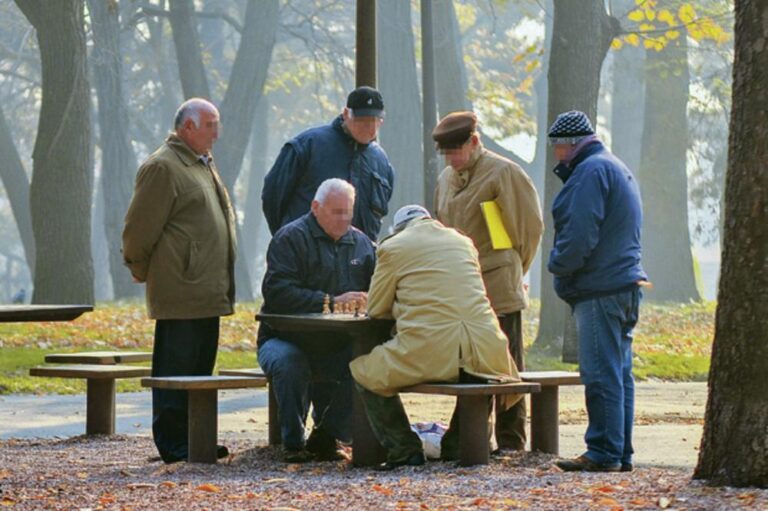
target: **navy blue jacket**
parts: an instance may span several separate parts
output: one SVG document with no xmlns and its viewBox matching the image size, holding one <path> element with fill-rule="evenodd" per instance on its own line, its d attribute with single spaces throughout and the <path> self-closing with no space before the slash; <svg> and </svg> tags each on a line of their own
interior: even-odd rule
<svg viewBox="0 0 768 511">
<path fill-rule="evenodd" d="M 554 284 L 558 296 L 570 304 L 631 289 L 647 277 L 641 265 L 641 244 L 642 204 L 637 181 L 625 164 L 608 151 L 601 142 L 597 141 L 584 147 L 568 166 L 560 165 L 554 171 L 564 182 L 564 186 L 554 200 L 552 211 L 554 221 L 555 237 L 547 268 L 555 275 Z"/>
<path fill-rule="evenodd" d="M 320 226 L 312 213 L 307 213 L 279 230 L 271 240 L 267 254 L 267 269 L 262 285 L 263 304 L 262 311 L 266 313 L 322 313 L 325 293 L 334 296 L 350 291 L 368 291 L 375 264 L 375 246 L 365 234 L 353 227 L 337 241 L 329 237 Z M 275 331 L 261 322 L 258 338 L 260 343 L 272 337 L 298 342 L 310 340 L 317 336 Z"/>
<path fill-rule="evenodd" d="M 355 211 L 352 224 L 363 232 L 372 240 L 376 240 L 381 228 L 382 219 L 388 212 L 388 203 L 391 197 L 394 183 L 394 172 L 385 152 L 376 142 L 364 145 L 358 143 L 344 131 L 342 116 L 338 116 L 331 124 L 310 129 L 300 134 L 285 144 L 273 166 L 265 177 L 262 195 L 263 212 L 273 235 L 283 226 L 308 212 L 317 189 L 322 182 L 330 178 L 339 178 L 350 182 L 356 189 Z"/>
</svg>

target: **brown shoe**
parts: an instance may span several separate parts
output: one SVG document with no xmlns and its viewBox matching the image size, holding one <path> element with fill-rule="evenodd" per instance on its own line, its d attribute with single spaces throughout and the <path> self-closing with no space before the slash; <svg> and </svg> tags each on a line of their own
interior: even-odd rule
<svg viewBox="0 0 768 511">
<path fill-rule="evenodd" d="M 582 454 L 578 458 L 557 460 L 554 464 L 562 470 L 568 472 L 572 471 L 593 472 L 619 472 L 622 468 L 621 463 L 605 464 L 599 464 L 591 460 Z"/>
</svg>

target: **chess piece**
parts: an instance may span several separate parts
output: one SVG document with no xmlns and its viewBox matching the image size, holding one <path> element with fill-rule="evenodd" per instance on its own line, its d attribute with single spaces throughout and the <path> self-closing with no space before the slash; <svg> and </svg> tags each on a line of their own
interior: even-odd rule
<svg viewBox="0 0 768 511">
<path fill-rule="evenodd" d="M 330 306 L 330 298 L 328 294 L 325 294 L 323 302 L 322 314 L 329 314 L 331 313 Z"/>
<path fill-rule="evenodd" d="M 354 317 L 359 317 L 360 304 L 361 303 L 356 300 L 354 302 L 353 300 Z"/>
<path fill-rule="evenodd" d="M 336 302 L 334 302 L 333 307 L 333 314 L 341 314 L 342 312 L 342 306 L 343 304 Z"/>
</svg>

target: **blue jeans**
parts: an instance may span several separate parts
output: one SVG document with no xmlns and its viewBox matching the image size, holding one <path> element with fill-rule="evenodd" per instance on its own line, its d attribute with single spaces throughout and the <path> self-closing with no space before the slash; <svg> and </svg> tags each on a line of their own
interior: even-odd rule
<svg viewBox="0 0 768 511">
<path fill-rule="evenodd" d="M 315 427 L 322 427 L 332 436 L 344 442 L 351 442 L 351 428 L 353 384 L 348 365 L 351 359 L 351 348 L 347 347 L 339 351 L 328 353 L 304 350 L 300 345 L 277 338 L 271 338 L 262 343 L 258 349 L 258 363 L 269 378 L 277 401 L 281 428 L 282 445 L 287 449 L 296 450 L 303 448 L 305 441 L 304 430 L 310 402 L 313 408 L 312 416 Z"/>
<path fill-rule="evenodd" d="M 585 437 L 587 448 L 585 456 L 595 463 L 611 465 L 632 463 L 632 433 L 634 413 L 634 381 L 632 373 L 632 331 L 638 320 L 639 304 L 643 295 L 639 289 L 577 303 L 574 308 L 579 345 L 579 362 L 581 377 L 585 387 L 585 396 L 589 423 Z"/>
</svg>

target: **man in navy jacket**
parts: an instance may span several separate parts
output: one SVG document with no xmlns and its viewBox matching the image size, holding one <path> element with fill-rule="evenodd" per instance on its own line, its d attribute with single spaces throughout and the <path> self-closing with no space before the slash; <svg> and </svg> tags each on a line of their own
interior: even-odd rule
<svg viewBox="0 0 768 511">
<path fill-rule="evenodd" d="M 316 190 L 323 181 L 330 178 L 339 178 L 350 182 L 356 190 L 356 202 L 352 224 L 366 234 L 371 240 L 375 241 L 381 228 L 382 218 L 387 214 L 394 183 L 394 172 L 385 152 L 375 140 L 384 117 L 384 106 L 381 94 L 371 87 L 363 86 L 352 91 L 342 112 L 331 124 L 313 128 L 303 132 L 285 144 L 265 179 L 262 193 L 263 211 L 273 235 L 283 226 L 308 212 Z"/>
<path fill-rule="evenodd" d="M 641 252 L 640 238 L 642 219 L 642 204 L 637 181 L 625 164 L 608 151 L 597 137 L 587 116 L 578 110 L 559 114 L 548 135 L 560 164 L 553 170 L 564 183 L 552 206 L 555 236 L 548 264 L 558 296 L 571 305 L 576 321 L 579 346 L 579 367 L 584 386 L 589 423 L 585 437 L 587 451 L 575 459 L 557 461 L 557 465 L 565 471 L 632 471 L 632 434 L 634 403 L 634 383 L 632 373 L 632 331 L 637 321 L 641 295 L 640 286 L 646 284 L 647 277 L 640 264 Z"/>
<path fill-rule="evenodd" d="M 267 252 L 267 269 L 262 286 L 264 302 L 262 311 L 266 313 L 321 313 L 326 300 L 330 307 L 356 302 L 365 303 L 375 264 L 375 248 L 370 239 L 358 229 L 350 226 L 355 200 L 355 190 L 347 181 L 334 178 L 325 181 L 319 186 L 309 212 L 280 229 L 273 237 Z M 277 401 L 285 462 L 339 459 L 336 440 L 351 442 L 352 381 L 348 365 L 351 359 L 351 344 L 333 334 L 276 331 L 261 322 L 258 337 L 258 361 L 270 380 Z M 315 426 L 309 438 L 305 441 L 304 430 L 310 402 Z"/>
</svg>

